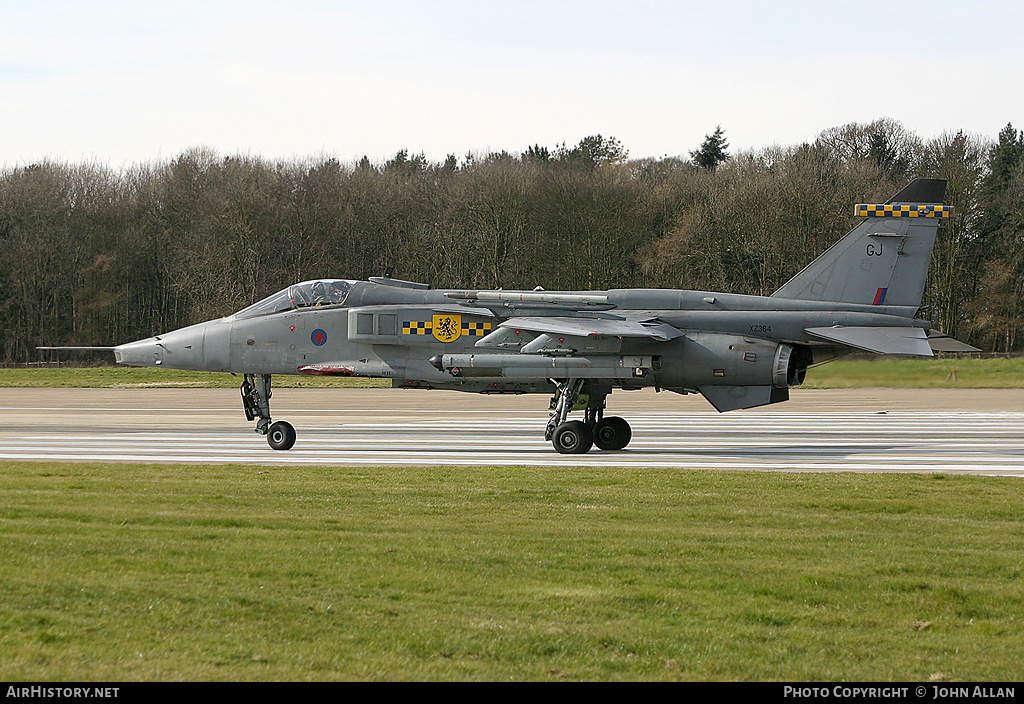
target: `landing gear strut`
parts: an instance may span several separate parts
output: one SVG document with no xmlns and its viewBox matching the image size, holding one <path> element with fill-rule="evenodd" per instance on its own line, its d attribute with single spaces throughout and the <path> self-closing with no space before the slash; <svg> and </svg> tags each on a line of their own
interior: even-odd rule
<svg viewBox="0 0 1024 704">
<path fill-rule="evenodd" d="M 617 417 L 604 417 L 607 396 L 611 388 L 592 388 L 583 421 L 568 421 L 567 417 L 579 399 L 585 379 L 569 379 L 564 381 L 552 380 L 558 390 L 557 402 L 546 426 L 545 439 L 551 441 L 558 452 L 564 454 L 582 454 L 588 452 L 594 444 L 601 450 L 622 450 L 631 440 L 631 428 L 624 419 Z"/>
<path fill-rule="evenodd" d="M 270 447 L 276 450 L 288 450 L 294 445 L 296 434 L 293 426 L 285 421 L 271 422 L 270 407 L 269 402 L 271 395 L 271 374 L 244 374 L 242 384 L 240 388 L 243 406 L 248 421 L 258 418 L 255 432 L 266 436 Z"/>
</svg>

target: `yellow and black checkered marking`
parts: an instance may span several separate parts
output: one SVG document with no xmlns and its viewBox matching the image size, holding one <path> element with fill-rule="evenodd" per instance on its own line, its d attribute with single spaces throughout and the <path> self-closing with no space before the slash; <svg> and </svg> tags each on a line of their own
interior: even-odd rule
<svg viewBox="0 0 1024 704">
<path fill-rule="evenodd" d="M 431 335 L 433 332 L 433 321 L 409 321 L 404 323 L 403 322 L 402 335 Z M 461 333 L 465 335 L 476 336 L 482 337 L 492 330 L 492 323 L 480 322 L 472 322 L 464 321 L 461 326 Z"/>
<path fill-rule="evenodd" d="M 404 323 L 403 322 L 402 334 L 405 335 L 409 334 L 416 335 L 428 335 L 432 334 L 433 321 L 409 321 Z"/>
<path fill-rule="evenodd" d="M 462 324 L 462 335 L 483 336 L 492 329 L 492 323 L 464 322 Z"/>
<path fill-rule="evenodd" d="M 903 205 L 881 204 L 856 204 L 855 209 L 855 215 L 861 217 L 898 217 L 921 218 L 940 218 L 944 219 L 952 217 L 954 208 L 950 206 L 940 205 Z"/>
</svg>

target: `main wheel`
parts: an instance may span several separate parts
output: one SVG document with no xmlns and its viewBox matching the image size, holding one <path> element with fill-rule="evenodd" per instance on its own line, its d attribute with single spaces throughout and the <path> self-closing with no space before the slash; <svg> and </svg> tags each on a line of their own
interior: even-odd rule
<svg viewBox="0 0 1024 704">
<path fill-rule="evenodd" d="M 594 440 L 590 427 L 579 421 L 569 421 L 559 425 L 555 430 L 552 437 L 553 446 L 560 454 L 582 454 L 591 450 Z"/>
<path fill-rule="evenodd" d="M 267 433 L 267 438 L 269 446 L 276 450 L 288 450 L 294 445 L 296 437 L 296 433 L 292 425 L 284 421 L 277 421 L 270 426 Z"/>
<path fill-rule="evenodd" d="M 594 443 L 600 450 L 621 450 L 631 441 L 631 429 L 628 423 L 621 417 L 608 417 L 595 424 L 593 429 Z"/>
</svg>

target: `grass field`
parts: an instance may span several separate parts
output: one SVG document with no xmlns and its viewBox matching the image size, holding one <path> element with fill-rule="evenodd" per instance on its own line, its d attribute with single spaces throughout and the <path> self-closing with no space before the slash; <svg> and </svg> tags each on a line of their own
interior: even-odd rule
<svg viewBox="0 0 1024 704">
<path fill-rule="evenodd" d="M 28 387 L 41 388 L 173 388 L 179 387 L 198 388 L 235 388 L 241 385 L 242 376 L 216 372 L 198 372 L 166 369 L 103 366 L 91 367 L 0 368 L 0 388 Z M 344 388 L 391 387 L 391 381 L 382 379 L 307 376 L 301 375 L 273 375 L 273 387 L 288 388 Z"/>
<path fill-rule="evenodd" d="M 1024 388 L 1024 358 L 948 358 L 893 358 L 870 356 L 861 356 L 841 359 L 808 369 L 805 386 L 812 388 L 845 388 L 868 387 L 912 388 Z"/>
<path fill-rule="evenodd" d="M 0 463 L 0 681 L 559 680 L 1016 681 L 1024 658 L 1024 529 L 1020 479 L 945 475 L 801 474 L 685 471 L 675 469 L 447 468 L 358 468 Z M 848 359 L 810 369 L 807 387 L 880 387 L 1024 388 L 1024 359 Z M 87 369 L 0 369 L 0 387 L 237 387 L 239 376 L 100 366 Z M 275 376 L 275 386 L 386 386 L 387 381 Z"/>
<path fill-rule="evenodd" d="M 1018 681 L 1024 656 L 1024 539 L 1020 480 L 949 475 L 807 474 L 682 471 L 669 469 L 453 468 L 291 468 L 1 463 L 0 479 L 0 680 L 645 680 Z"/>
<path fill-rule="evenodd" d="M 1024 388 L 1024 358 L 1003 359 L 999 358 L 917 359 L 911 358 L 849 357 L 813 367 L 808 371 L 805 387 L 812 388 L 890 387 L 924 388 Z M 241 382 L 240 377 L 224 373 L 191 372 L 167 369 L 112 367 L 65 368 L 0 368 L 0 387 L 177 387 L 220 388 L 237 387 Z M 274 385 L 280 387 L 362 387 L 391 386 L 390 380 L 275 375 Z"/>
</svg>

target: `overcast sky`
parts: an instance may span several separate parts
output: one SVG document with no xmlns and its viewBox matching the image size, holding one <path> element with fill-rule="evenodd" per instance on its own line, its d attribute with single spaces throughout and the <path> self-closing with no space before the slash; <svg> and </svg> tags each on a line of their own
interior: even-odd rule
<svg viewBox="0 0 1024 704">
<path fill-rule="evenodd" d="M 305 0 L 164 0 L 0 0 L 0 166 L 24 165 L 47 158 L 77 162 L 97 160 L 115 167 L 169 159 L 193 145 L 276 158 L 331 156 L 351 162 L 365 155 L 380 162 L 404 148 L 439 162 L 447 155 L 573 144 L 593 133 L 617 137 L 633 157 L 686 155 L 720 124 L 733 150 L 809 142 L 825 128 L 889 116 L 926 139 L 957 129 L 994 138 L 1007 121 L 1024 128 L 1024 4 L 1020 0 L 808 2 L 533 0 L 379 0 L 360 2 Z"/>
</svg>

